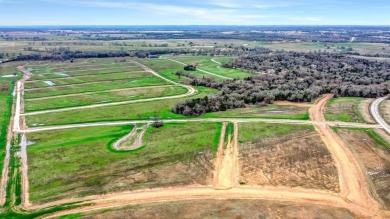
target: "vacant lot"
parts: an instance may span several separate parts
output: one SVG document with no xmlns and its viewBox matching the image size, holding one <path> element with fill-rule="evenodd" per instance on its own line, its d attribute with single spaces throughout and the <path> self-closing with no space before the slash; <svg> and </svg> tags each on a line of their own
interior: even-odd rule
<svg viewBox="0 0 390 219">
<path fill-rule="evenodd" d="M 141 79 L 147 77 L 151 77 L 151 74 L 147 72 L 123 72 L 119 73 L 106 74 L 96 75 L 90 75 L 74 77 L 70 77 L 58 79 L 30 81 L 27 81 L 25 85 L 27 89 L 34 88 L 39 88 L 53 86 L 57 86 L 75 84 L 89 83 L 92 82 L 103 81 L 128 80 L 134 80 Z"/>
<path fill-rule="evenodd" d="M 49 99 L 35 100 L 27 100 L 25 107 L 26 112 L 32 111 L 36 111 L 48 109 L 53 109 L 62 108 L 104 103 L 125 101 L 159 97 L 177 95 L 186 93 L 187 89 L 182 87 L 176 86 L 171 86 L 169 87 L 156 87 L 136 88 L 127 90 L 113 91 L 107 91 L 89 94 L 80 94 L 76 96 L 72 96 L 58 97 Z"/>
<path fill-rule="evenodd" d="M 95 82 L 88 84 L 77 84 L 62 86 L 57 86 L 47 87 L 41 88 L 27 89 L 25 93 L 25 99 L 34 98 L 52 96 L 78 93 L 100 91 L 104 91 L 108 90 L 126 88 L 146 86 L 163 85 L 168 83 L 159 78 L 152 76 L 149 77 L 146 77 L 141 79 L 129 80 L 103 81 L 99 82 Z"/>
<path fill-rule="evenodd" d="M 208 118 L 216 118 L 220 117 L 227 118 L 263 118 L 286 119 L 290 119 L 305 120 L 309 119 L 308 112 L 308 107 L 301 107 L 285 105 L 281 105 L 271 104 L 273 105 L 261 106 L 250 106 L 246 108 L 234 109 L 220 112 L 208 113 L 202 116 Z"/>
<path fill-rule="evenodd" d="M 170 109 L 178 103 L 191 98 L 203 97 L 206 95 L 215 93 L 217 90 L 199 87 L 200 92 L 195 95 L 189 97 L 176 99 L 170 99 L 157 101 L 138 103 L 127 104 L 115 106 L 108 106 L 91 109 L 81 109 L 64 112 L 48 113 L 39 115 L 27 116 L 27 122 L 29 126 L 36 126 L 39 124 L 48 125 L 52 125 L 87 122 L 102 121 L 112 121 L 134 119 L 150 119 L 158 116 L 164 119 L 179 118 L 187 118 L 182 115 L 174 114 Z"/>
<path fill-rule="evenodd" d="M 384 119 L 389 125 L 390 123 L 390 100 L 385 100 L 380 106 L 380 113 Z"/>
<path fill-rule="evenodd" d="M 323 189 L 335 192 L 339 192 L 338 177 L 337 170 L 330 154 L 320 137 L 314 130 L 312 126 L 296 125 L 283 125 L 256 123 L 244 123 L 240 125 L 239 146 L 241 167 L 242 169 L 241 184 L 256 185 L 266 185 L 279 186 L 300 187 L 314 189 Z"/>
<path fill-rule="evenodd" d="M 219 75 L 231 78 L 243 78 L 251 76 L 253 76 L 253 73 L 251 73 L 241 70 L 237 69 L 225 68 L 214 62 L 211 60 L 213 59 L 218 62 L 220 61 L 223 62 L 227 62 L 227 61 L 232 58 L 226 58 L 218 59 L 218 57 L 214 59 L 213 57 L 209 56 L 186 56 L 182 57 L 178 56 L 179 57 L 168 57 L 170 58 L 188 64 L 196 65 L 199 68 L 216 74 Z M 209 77 L 211 76 L 210 74 Z"/>
<path fill-rule="evenodd" d="M 351 212 L 345 209 L 330 207 L 290 203 L 291 202 L 282 202 L 258 200 L 194 200 L 192 201 L 170 202 L 139 205 L 98 212 L 93 212 L 84 214 L 73 215 L 88 219 L 95 219 L 110 218 L 114 219 L 129 218 L 214 218 L 254 218 L 270 219 L 277 218 L 295 219 L 312 218 L 324 219 L 337 218 L 350 219 L 355 218 Z"/>
<path fill-rule="evenodd" d="M 390 144 L 382 139 L 372 130 L 360 130 L 338 129 L 337 132 L 341 137 L 344 142 L 349 148 L 356 156 L 360 162 L 359 162 L 369 179 L 371 179 L 370 184 L 374 192 L 375 196 L 379 198 L 384 206 L 389 210 L 390 208 Z"/>
<path fill-rule="evenodd" d="M 195 184 L 207 184 L 211 180 L 213 165 L 211 161 L 215 155 L 212 149 L 217 142 L 219 124 L 203 123 L 194 124 L 167 124 L 163 127 L 158 129 L 149 127 L 145 136 L 145 146 L 134 152 L 116 152 L 110 149 L 112 143 L 132 130 L 132 126 L 112 127 L 99 127 L 37 133 L 28 135 L 28 139 L 34 143 L 28 147 L 30 187 L 30 195 L 32 203 L 42 203 L 65 198 L 129 190 L 167 186 Z"/>
<path fill-rule="evenodd" d="M 331 121 L 355 122 L 364 122 L 360 109 L 362 108 L 360 104 L 363 104 L 365 99 L 364 98 L 356 97 L 341 97 L 339 98 L 335 98 L 329 101 L 325 110 L 325 119 Z"/>
</svg>

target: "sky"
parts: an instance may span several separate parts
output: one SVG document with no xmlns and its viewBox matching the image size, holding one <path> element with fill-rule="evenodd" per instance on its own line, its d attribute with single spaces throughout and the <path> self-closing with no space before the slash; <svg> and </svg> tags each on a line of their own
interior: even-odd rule
<svg viewBox="0 0 390 219">
<path fill-rule="evenodd" d="M 268 0 L 166 0 L 162 1 L 152 0 L 0 0 L 0 26 L 56 25 L 390 25 L 390 0 Z"/>
</svg>

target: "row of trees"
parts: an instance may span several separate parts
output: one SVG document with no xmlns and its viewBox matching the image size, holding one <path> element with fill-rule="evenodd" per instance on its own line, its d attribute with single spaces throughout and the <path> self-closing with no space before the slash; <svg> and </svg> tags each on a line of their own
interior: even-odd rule
<svg viewBox="0 0 390 219">
<path fill-rule="evenodd" d="M 187 73 L 175 72 L 178 75 L 190 78 L 190 84 L 197 86 L 203 86 L 213 88 L 221 91 L 214 96 L 201 99 L 188 100 L 178 104 L 173 108 L 173 112 L 189 116 L 198 116 L 204 113 L 244 107 L 249 104 L 263 104 L 271 103 L 275 100 L 287 100 L 297 102 L 308 102 L 325 93 L 332 93 L 338 96 L 344 96 L 367 97 L 373 98 L 385 95 L 389 93 L 390 85 L 390 64 L 385 62 L 378 62 L 352 58 L 346 56 L 326 53 L 313 53 L 267 52 L 261 51 L 261 54 L 243 56 L 223 65 L 226 67 L 246 69 L 255 72 L 254 75 L 243 80 L 228 80 L 217 82 L 213 79 L 204 77 L 198 78 Z"/>
</svg>

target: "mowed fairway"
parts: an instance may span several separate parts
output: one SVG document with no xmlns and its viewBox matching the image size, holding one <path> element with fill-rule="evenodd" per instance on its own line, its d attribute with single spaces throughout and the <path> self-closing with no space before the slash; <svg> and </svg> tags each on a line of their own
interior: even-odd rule
<svg viewBox="0 0 390 219">
<path fill-rule="evenodd" d="M 220 123 L 192 123 L 190 124 L 166 124 L 158 129 L 149 127 L 144 138 L 145 145 L 139 150 L 131 152 L 118 152 L 110 148 L 113 142 L 130 132 L 133 126 L 107 127 L 100 127 L 44 132 L 28 135 L 29 141 L 36 143 L 28 146 L 29 168 L 30 196 L 32 203 L 43 203 L 65 198 L 107 193 L 120 191 L 167 186 L 195 184 L 208 184 L 211 179 L 213 166 L 211 161 L 215 156 L 215 149 L 218 142 Z"/>
</svg>

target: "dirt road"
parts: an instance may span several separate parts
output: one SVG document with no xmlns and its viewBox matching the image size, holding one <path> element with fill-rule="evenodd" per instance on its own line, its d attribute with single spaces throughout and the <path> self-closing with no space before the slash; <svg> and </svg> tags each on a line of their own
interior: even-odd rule
<svg viewBox="0 0 390 219">
<path fill-rule="evenodd" d="M 367 208 L 368 210 L 377 211 L 379 207 L 377 202 L 370 197 L 367 183 L 360 167 L 356 159 L 344 144 L 338 135 L 327 125 L 316 125 L 314 126 L 331 153 L 338 169 L 340 188 L 340 194 L 345 200 L 363 208 Z M 330 94 L 327 94 L 318 99 L 314 105 L 309 111 L 311 120 L 319 122 L 324 122 L 325 120 L 323 114 L 326 104 L 334 96 Z"/>
<path fill-rule="evenodd" d="M 386 123 L 386 122 L 382 117 L 379 111 L 379 105 L 384 101 L 390 97 L 390 95 L 384 97 L 380 98 L 379 98 L 373 101 L 370 107 L 370 110 L 371 114 L 375 120 L 375 121 L 379 123 L 388 134 L 390 134 L 390 125 Z"/>
<path fill-rule="evenodd" d="M 242 186 L 226 190 L 216 190 L 211 187 L 180 187 L 160 189 L 146 190 L 105 195 L 81 198 L 88 201 L 84 202 L 91 205 L 74 209 L 57 212 L 42 218 L 52 218 L 65 215 L 100 210 L 116 207 L 138 204 L 173 201 L 188 200 L 217 199 L 261 199 L 281 201 L 290 201 L 296 203 L 306 203 L 323 205 L 328 206 L 334 206 L 349 209 L 359 217 L 372 218 L 381 217 L 374 212 L 368 211 L 364 208 L 357 207 L 352 204 L 345 201 L 335 194 L 312 190 L 296 189 L 292 189 L 281 187 L 252 187 Z M 41 205 L 29 209 L 40 209 L 44 207 L 48 207 L 48 205 Z M 78 201 L 81 199 L 70 199 L 66 202 L 73 202 Z M 60 205 L 60 202 L 55 203 Z"/>
<path fill-rule="evenodd" d="M 222 65 L 222 63 L 217 61 L 213 59 L 211 59 L 211 61 L 219 65 Z"/>
<path fill-rule="evenodd" d="M 137 134 L 137 126 L 135 123 L 134 127 L 131 132 L 120 139 L 113 144 L 113 148 L 120 151 L 128 151 L 135 150 L 139 148 L 143 145 L 143 138 L 149 124 L 144 125 L 141 132 Z M 123 142 L 130 138 L 134 138 L 132 137 L 136 138 L 135 142 L 133 144 L 129 145 L 121 145 L 124 144 Z"/>
<path fill-rule="evenodd" d="M 27 207 L 31 205 L 29 201 L 29 188 L 28 171 L 27 152 L 27 138 L 26 134 L 23 134 L 21 140 L 20 147 L 21 145 L 20 157 L 21 155 L 21 170 L 22 176 L 21 174 L 22 180 L 21 178 L 22 192 L 22 205 L 25 207 Z"/>
</svg>

